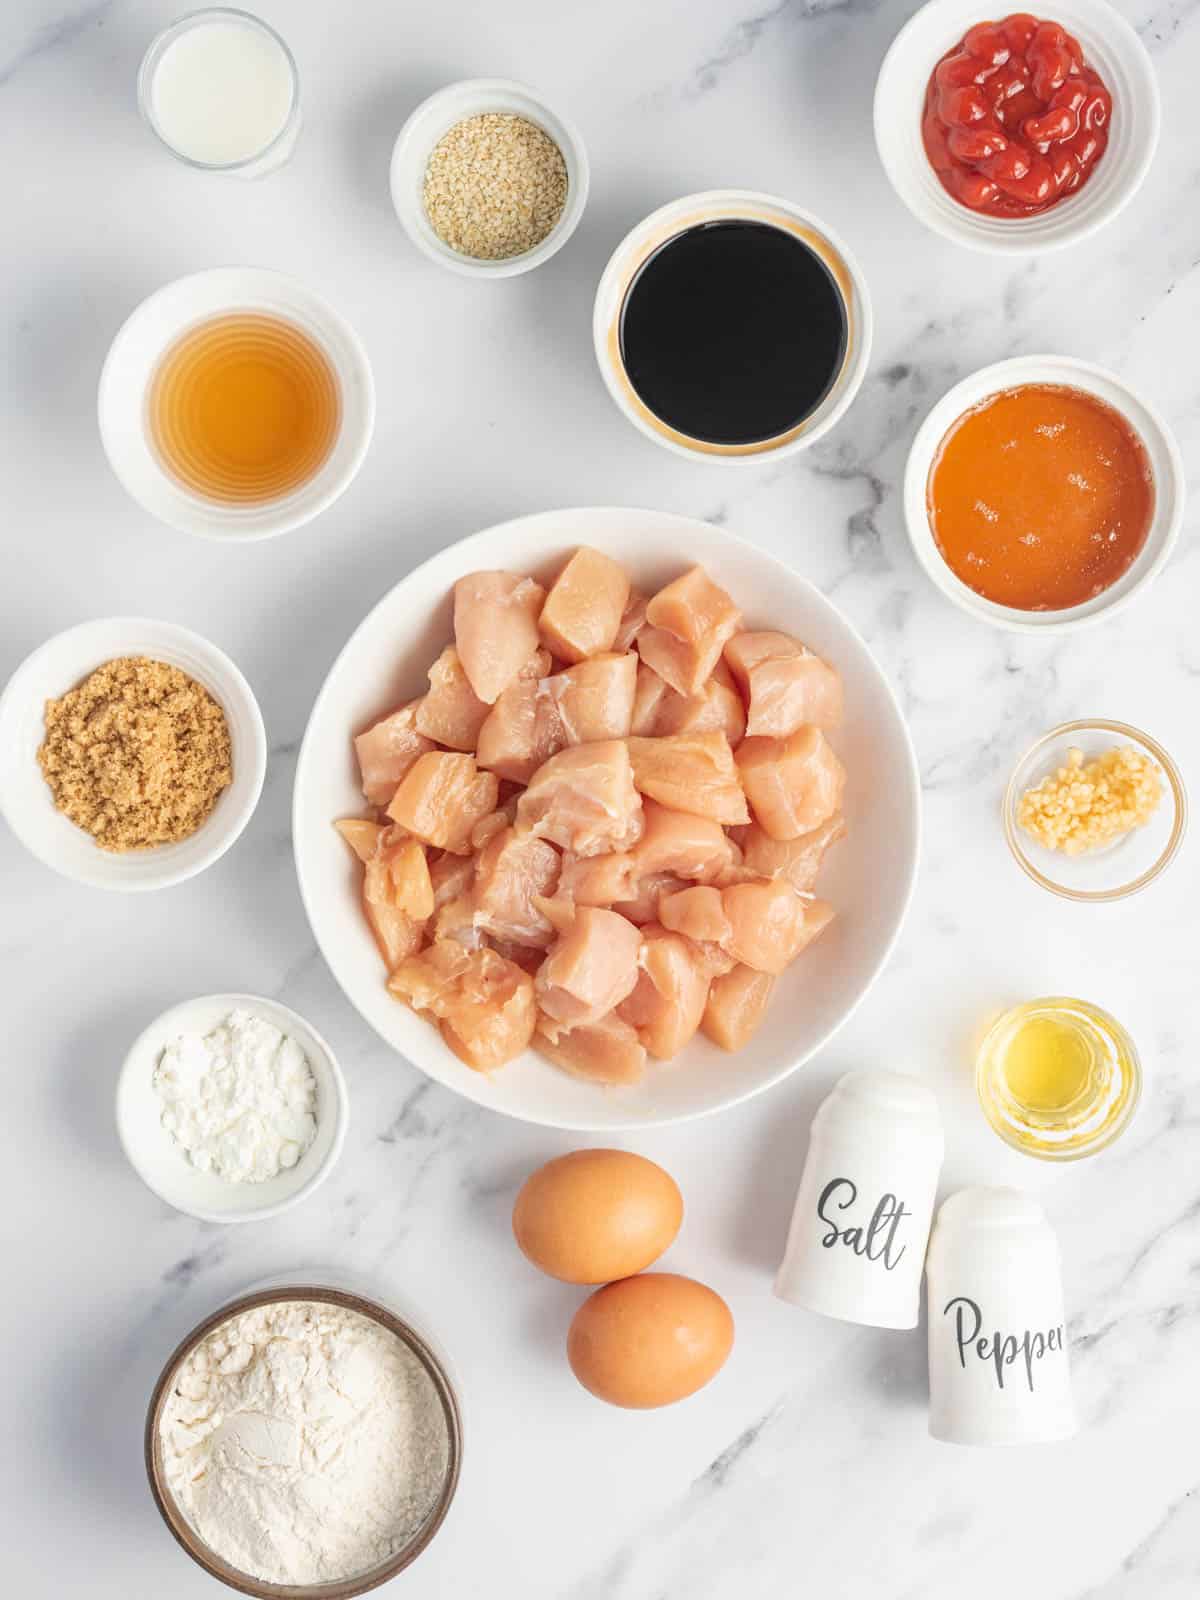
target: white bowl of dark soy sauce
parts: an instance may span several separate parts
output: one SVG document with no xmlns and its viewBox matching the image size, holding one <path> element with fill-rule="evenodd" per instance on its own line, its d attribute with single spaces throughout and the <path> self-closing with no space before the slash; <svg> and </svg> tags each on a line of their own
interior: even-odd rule
<svg viewBox="0 0 1200 1600">
<path fill-rule="evenodd" d="M 618 408 L 643 434 L 680 456 L 723 463 L 756 465 L 808 448 L 827 433 L 848 409 L 864 377 L 870 354 L 872 323 L 866 281 L 846 247 L 822 221 L 788 201 L 749 191 L 723 190 L 688 196 L 659 209 L 631 231 L 614 252 L 599 283 L 593 314 L 594 347 L 602 376 Z"/>
</svg>

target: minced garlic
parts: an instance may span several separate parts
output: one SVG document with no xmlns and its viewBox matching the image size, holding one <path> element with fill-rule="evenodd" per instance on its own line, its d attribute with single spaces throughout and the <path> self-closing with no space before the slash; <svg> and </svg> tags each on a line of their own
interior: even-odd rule
<svg viewBox="0 0 1200 1600">
<path fill-rule="evenodd" d="M 1162 785 L 1160 770 L 1151 758 L 1133 746 L 1115 747 L 1087 763 L 1080 748 L 1069 748 L 1065 765 L 1022 795 L 1016 816 L 1020 825 L 1040 846 L 1074 856 L 1102 847 L 1148 821 L 1161 801 Z"/>
</svg>

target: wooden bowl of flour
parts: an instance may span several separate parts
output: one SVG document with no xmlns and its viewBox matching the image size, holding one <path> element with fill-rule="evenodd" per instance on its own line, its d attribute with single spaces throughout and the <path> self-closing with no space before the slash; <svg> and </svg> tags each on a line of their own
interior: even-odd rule
<svg viewBox="0 0 1200 1600">
<path fill-rule="evenodd" d="M 447 1516 L 461 1472 L 463 1433 L 460 1403 L 444 1362 L 421 1332 L 386 1307 L 355 1292 L 327 1286 L 291 1285 L 251 1292 L 222 1307 L 194 1328 L 169 1357 L 151 1395 L 145 1431 L 145 1460 L 151 1491 L 157 1508 L 177 1542 L 201 1568 L 232 1589 L 260 1600 L 348 1600 L 381 1586 L 411 1565 L 432 1540 Z M 428 1486 L 417 1525 L 401 1529 L 401 1541 L 387 1557 L 359 1570 L 313 1582 L 274 1582 L 240 1569 L 197 1532 L 171 1486 L 170 1430 L 181 1425 L 179 1387 L 195 1370 L 197 1353 L 205 1354 L 237 1318 L 242 1328 L 253 1325 L 248 1313 L 262 1313 L 267 1317 L 312 1317 L 324 1330 L 328 1348 L 330 1328 L 360 1332 L 359 1318 L 370 1324 L 364 1344 L 377 1350 L 394 1338 L 401 1347 L 395 1353 L 404 1371 L 417 1377 L 417 1387 L 395 1411 L 396 1419 L 412 1418 L 408 1439 L 397 1438 L 395 1460 L 381 1455 L 388 1477 L 403 1471 Z M 339 1519 L 336 1503 L 314 1526 L 319 1533 L 323 1523 L 335 1530 Z M 361 1413 L 373 1422 L 380 1407 L 373 1400 Z M 331 1476 L 318 1466 L 315 1478 L 326 1489 Z"/>
</svg>

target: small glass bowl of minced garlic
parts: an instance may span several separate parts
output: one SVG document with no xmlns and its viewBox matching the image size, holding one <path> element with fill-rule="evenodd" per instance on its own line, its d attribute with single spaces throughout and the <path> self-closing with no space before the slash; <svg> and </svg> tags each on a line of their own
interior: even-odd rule
<svg viewBox="0 0 1200 1600">
<path fill-rule="evenodd" d="M 1159 876 L 1176 856 L 1186 829 L 1187 803 L 1182 777 L 1170 754 L 1154 739 L 1130 725 L 1106 719 L 1086 719 L 1062 724 L 1042 736 L 1021 756 L 1010 779 L 1004 801 L 1004 828 L 1009 847 L 1020 868 L 1040 886 L 1062 897 L 1080 902 L 1117 900 L 1141 890 Z"/>
</svg>

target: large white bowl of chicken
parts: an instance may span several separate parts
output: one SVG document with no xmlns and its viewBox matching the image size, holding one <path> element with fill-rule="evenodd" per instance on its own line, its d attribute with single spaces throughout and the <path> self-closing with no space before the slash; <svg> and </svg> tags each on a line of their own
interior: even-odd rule
<svg viewBox="0 0 1200 1600">
<path fill-rule="evenodd" d="M 806 578 L 719 527 L 659 512 L 597 508 L 537 514 L 486 530 L 449 547 L 401 580 L 364 619 L 335 662 L 314 706 L 297 765 L 293 825 L 299 884 L 316 939 L 344 993 L 386 1042 L 431 1077 L 480 1104 L 530 1122 L 588 1132 L 640 1127 L 712 1113 L 771 1087 L 814 1055 L 855 1010 L 890 956 L 911 897 L 919 850 L 919 783 L 913 748 L 894 694 L 863 640 Z"/>
</svg>

